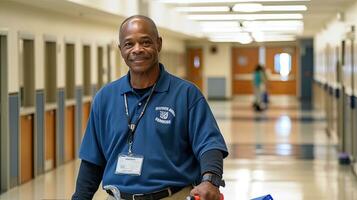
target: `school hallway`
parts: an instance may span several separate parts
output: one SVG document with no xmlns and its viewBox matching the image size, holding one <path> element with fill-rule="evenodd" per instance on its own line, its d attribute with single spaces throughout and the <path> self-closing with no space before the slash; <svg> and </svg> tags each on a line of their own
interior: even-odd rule
<svg viewBox="0 0 357 200">
<path fill-rule="evenodd" d="M 357 4 L 357 0 L 95 0 L 0 0 L 0 200 L 69 200 L 73 194 L 80 164 L 79 151 L 96 94 L 106 85 L 127 75 L 129 69 L 119 50 L 119 26 L 131 15 L 145 15 L 155 22 L 162 41 L 158 59 L 166 71 L 175 76 L 194 83 L 208 101 L 227 144 L 229 155 L 224 161 L 224 177 L 227 187 L 220 188 L 226 200 L 248 200 L 270 194 L 274 200 L 357 200 Z M 186 98 L 175 95 L 172 112 L 161 112 L 154 107 L 147 112 L 161 120 L 182 109 L 178 101 Z M 253 108 L 254 97 L 260 103 L 269 100 L 267 109 L 260 112 Z M 109 195 L 100 188 L 94 198 L 99 200 L 106 199 Z M 143 120 L 152 120 L 146 114 Z M 157 127 L 159 131 L 169 130 Z M 189 92 L 184 95 L 196 96 Z"/>
<path fill-rule="evenodd" d="M 268 110 L 261 112 L 255 112 L 251 107 L 252 98 L 248 96 L 238 96 L 230 101 L 209 101 L 212 109 L 229 148 L 230 155 L 224 162 L 224 178 L 227 186 L 221 190 L 227 200 L 247 200 L 267 194 L 271 194 L 274 199 L 281 200 L 353 200 L 357 199 L 357 180 L 349 166 L 338 165 L 337 144 L 336 138 L 326 136 L 326 118 L 321 110 L 311 111 L 301 111 L 299 102 L 293 97 L 285 96 L 272 96 Z M 63 165 L 1 195 L 0 200 L 6 200 L 69 199 L 74 192 L 76 176 L 80 162 L 76 160 Z M 106 199 L 107 193 L 100 188 L 93 199 Z"/>
</svg>

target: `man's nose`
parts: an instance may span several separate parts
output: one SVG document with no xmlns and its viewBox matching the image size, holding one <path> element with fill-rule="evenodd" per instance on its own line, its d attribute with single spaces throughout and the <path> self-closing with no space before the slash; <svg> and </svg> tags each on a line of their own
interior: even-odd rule
<svg viewBox="0 0 357 200">
<path fill-rule="evenodd" d="M 143 50 L 142 45 L 141 45 L 138 43 L 136 43 L 133 48 L 133 53 L 136 53 L 137 54 L 142 52 Z"/>
</svg>

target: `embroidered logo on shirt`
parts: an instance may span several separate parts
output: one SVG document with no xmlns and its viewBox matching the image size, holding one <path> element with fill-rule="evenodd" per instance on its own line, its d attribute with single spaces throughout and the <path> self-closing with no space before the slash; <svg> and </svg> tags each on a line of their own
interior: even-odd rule
<svg viewBox="0 0 357 200">
<path fill-rule="evenodd" d="M 158 111 L 159 116 L 155 118 L 155 122 L 156 121 L 163 124 L 171 124 L 172 119 L 175 117 L 175 113 L 173 109 L 168 107 L 162 106 L 160 107 L 156 107 L 155 110 Z"/>
<path fill-rule="evenodd" d="M 165 119 L 165 121 L 168 117 L 168 114 L 169 112 L 164 111 L 160 111 L 160 117 L 161 119 Z"/>
</svg>

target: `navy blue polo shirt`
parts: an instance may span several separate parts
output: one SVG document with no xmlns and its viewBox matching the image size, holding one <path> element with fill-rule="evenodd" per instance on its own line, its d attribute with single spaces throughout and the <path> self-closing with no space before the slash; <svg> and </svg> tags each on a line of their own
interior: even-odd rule
<svg viewBox="0 0 357 200">
<path fill-rule="evenodd" d="M 225 142 L 207 102 L 198 88 L 191 83 L 174 76 L 165 71 L 163 65 L 160 64 L 160 76 L 151 99 L 148 104 L 145 112 L 136 129 L 133 142 L 133 153 L 144 156 L 141 176 L 136 176 L 119 174 L 115 174 L 116 167 L 119 154 L 128 152 L 127 138 L 128 134 L 128 125 L 125 111 L 124 94 L 127 95 L 130 116 L 134 115 L 133 120 L 138 117 L 144 106 L 148 93 L 140 97 L 132 88 L 129 81 L 129 74 L 109 84 L 100 90 L 94 98 L 87 126 L 80 150 L 79 157 L 84 160 L 105 167 L 103 178 L 103 185 L 116 185 L 120 191 L 128 193 L 147 193 L 159 190 L 169 186 L 185 186 L 200 180 L 200 169 L 199 160 L 204 152 L 214 149 L 221 150 L 225 158 L 228 154 Z"/>
</svg>

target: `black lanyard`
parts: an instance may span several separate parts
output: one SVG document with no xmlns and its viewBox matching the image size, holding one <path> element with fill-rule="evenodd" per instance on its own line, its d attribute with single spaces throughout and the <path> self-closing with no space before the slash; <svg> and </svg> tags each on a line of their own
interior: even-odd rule
<svg viewBox="0 0 357 200">
<path fill-rule="evenodd" d="M 136 130 L 137 126 L 139 122 L 143 116 L 146 110 L 146 108 L 153 94 L 156 84 L 157 83 L 155 83 L 151 90 L 149 95 L 139 116 L 135 121 L 134 123 L 131 123 L 131 119 L 134 115 L 134 112 L 132 117 L 130 117 L 129 112 L 128 106 L 128 102 L 127 97 L 125 92 L 124 95 L 125 111 L 127 118 L 129 130 L 128 141 L 129 148 L 128 153 L 131 154 L 132 154 L 133 137 Z"/>
</svg>

